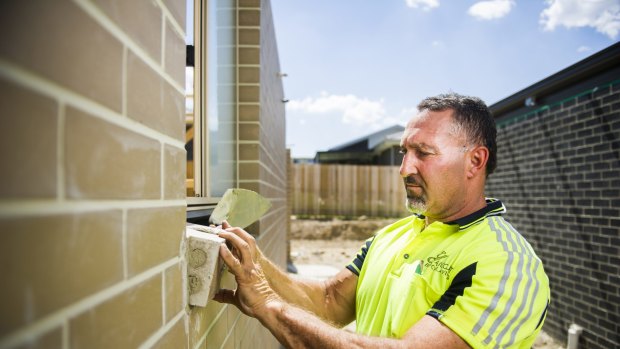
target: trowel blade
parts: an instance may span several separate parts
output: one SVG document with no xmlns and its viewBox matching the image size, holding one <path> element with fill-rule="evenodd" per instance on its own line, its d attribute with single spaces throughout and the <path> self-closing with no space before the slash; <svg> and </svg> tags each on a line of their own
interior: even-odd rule
<svg viewBox="0 0 620 349">
<path fill-rule="evenodd" d="M 225 219 L 232 227 L 238 227 L 245 228 L 256 221 L 267 212 L 271 205 L 270 201 L 253 191 L 239 188 L 236 188 L 227 190 L 217 205 L 210 217 L 210 222 L 219 226 Z"/>
</svg>

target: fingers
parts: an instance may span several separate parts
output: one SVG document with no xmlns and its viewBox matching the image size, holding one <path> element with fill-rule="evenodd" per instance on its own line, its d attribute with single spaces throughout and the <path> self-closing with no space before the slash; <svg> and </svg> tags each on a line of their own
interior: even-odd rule
<svg viewBox="0 0 620 349">
<path fill-rule="evenodd" d="M 221 225 L 222 229 L 227 231 L 232 232 L 238 236 L 251 246 L 255 246 L 256 245 L 256 241 L 254 237 L 246 231 L 243 229 L 239 227 L 233 227 L 225 220 L 224 220 Z"/>
<path fill-rule="evenodd" d="M 240 273 L 239 267 L 241 266 L 241 263 L 224 244 L 223 246 L 220 246 L 220 255 L 222 259 L 227 266 L 230 271 L 235 275 L 241 274 Z"/>
<path fill-rule="evenodd" d="M 233 233 L 239 237 L 248 244 L 252 246 L 256 244 L 255 238 L 247 232 L 241 228 L 237 227 L 232 227 L 228 226 L 226 229 L 223 225 L 222 227 L 227 231 Z"/>
<path fill-rule="evenodd" d="M 227 240 L 234 248 L 240 255 L 242 261 L 252 261 L 252 255 L 249 244 L 238 236 L 230 232 L 226 231 L 221 231 L 217 235 Z"/>
</svg>

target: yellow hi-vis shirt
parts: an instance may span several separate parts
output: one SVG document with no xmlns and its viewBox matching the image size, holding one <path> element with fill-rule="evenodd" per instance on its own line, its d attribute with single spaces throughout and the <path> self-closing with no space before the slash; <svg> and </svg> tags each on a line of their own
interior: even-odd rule
<svg viewBox="0 0 620 349">
<path fill-rule="evenodd" d="M 357 256 L 347 268 L 359 276 L 356 293 L 356 332 L 367 335 L 400 338 L 425 315 L 435 317 L 474 348 L 530 348 L 542 327 L 550 296 L 549 283 L 541 262 L 528 242 L 500 215 L 505 212 L 504 204 L 494 199 L 487 199 L 487 206 L 479 211 L 450 223 L 434 222 L 426 227 L 424 217 L 411 216 L 386 227 L 366 242 Z"/>
</svg>

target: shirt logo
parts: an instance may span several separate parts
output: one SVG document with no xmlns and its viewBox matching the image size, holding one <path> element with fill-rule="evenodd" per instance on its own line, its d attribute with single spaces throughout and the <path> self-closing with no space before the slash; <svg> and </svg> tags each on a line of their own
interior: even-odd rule
<svg viewBox="0 0 620 349">
<path fill-rule="evenodd" d="M 453 270 L 453 266 L 444 261 L 449 257 L 446 251 L 442 251 L 434 257 L 428 257 L 424 266 L 425 269 L 430 269 L 434 271 L 438 272 L 448 280 L 450 276 L 451 271 Z"/>
</svg>

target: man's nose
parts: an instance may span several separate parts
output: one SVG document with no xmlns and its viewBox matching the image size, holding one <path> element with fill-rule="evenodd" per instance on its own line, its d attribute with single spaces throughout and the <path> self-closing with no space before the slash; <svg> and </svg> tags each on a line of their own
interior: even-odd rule
<svg viewBox="0 0 620 349">
<path fill-rule="evenodd" d="M 404 178 L 408 176 L 413 174 L 417 174 L 417 162 L 415 158 L 411 153 L 412 152 L 408 152 L 404 154 L 399 171 L 400 172 L 400 176 Z"/>
</svg>

